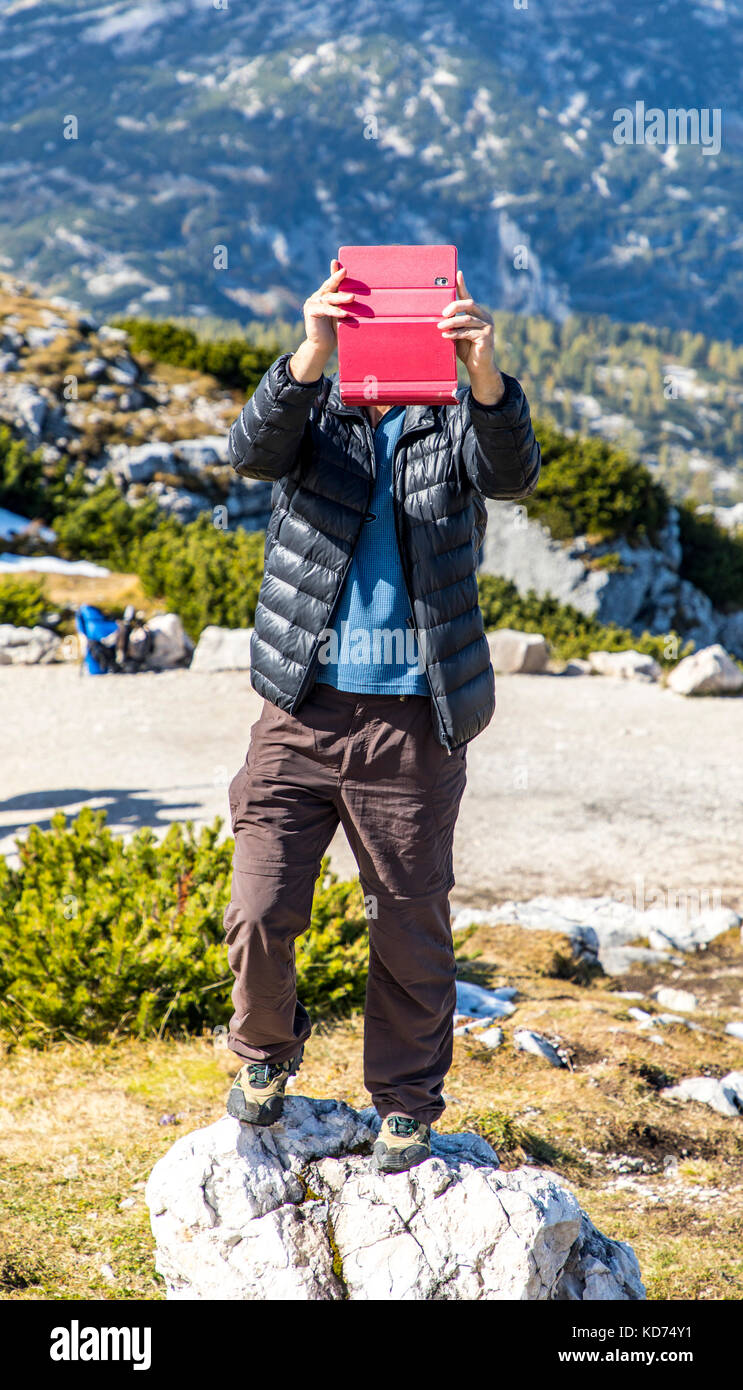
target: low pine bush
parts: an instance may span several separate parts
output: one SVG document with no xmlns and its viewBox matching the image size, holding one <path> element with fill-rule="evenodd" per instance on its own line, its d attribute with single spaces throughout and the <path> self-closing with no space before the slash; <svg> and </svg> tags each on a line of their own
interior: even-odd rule
<svg viewBox="0 0 743 1390">
<path fill-rule="evenodd" d="M 133 507 L 122 494 L 113 479 L 107 478 L 89 492 L 70 501 L 63 511 L 54 517 L 52 523 L 58 539 L 56 550 L 65 559 L 84 559 L 102 563 L 115 570 L 130 571 L 136 562 L 136 546 L 144 538 L 154 538 L 164 524 L 165 515 L 152 496 Z"/>
<path fill-rule="evenodd" d="M 644 466 L 601 439 L 566 436 L 547 423 L 540 423 L 535 427 L 542 453 L 543 466 L 537 490 L 526 502 L 529 517 L 546 525 L 556 539 L 562 540 L 585 534 L 602 539 L 624 536 L 653 538 L 667 515 L 668 497 L 663 487 L 655 481 Z"/>
<path fill-rule="evenodd" d="M 185 526 L 173 520 L 169 520 L 144 536 L 133 552 L 132 563 L 148 595 L 163 599 L 170 610 L 177 612 L 192 640 L 196 641 L 207 624 L 236 628 L 252 625 L 263 571 L 265 537 L 263 532 L 225 531 L 214 526 L 210 515 L 206 513 Z"/>
<path fill-rule="evenodd" d="M 196 834 L 191 824 L 173 824 L 160 844 L 150 829 L 141 829 L 125 842 L 106 826 L 105 812 L 85 808 L 69 824 L 62 812 L 54 816 L 48 831 L 33 826 L 20 846 L 17 869 L 0 858 L 0 1031 L 15 1042 L 40 1046 L 62 1038 L 98 1042 L 121 1036 L 182 1034 L 228 1024 L 232 978 L 228 965 L 222 920 L 229 893 L 233 840 L 219 840 L 220 821 Z M 316 888 L 310 929 L 295 943 L 299 995 L 314 1017 L 341 1016 L 363 1003 L 367 968 L 366 921 L 359 883 L 339 883 L 324 860 Z"/>
<path fill-rule="evenodd" d="M 250 393 L 254 390 L 266 370 L 279 354 L 278 346 L 260 347 L 251 344 L 242 338 L 218 339 L 200 338 L 191 330 L 171 322 L 133 318 L 115 320 L 129 334 L 129 347 L 134 354 L 145 354 L 154 361 L 203 372 L 213 376 L 224 385 Z"/>
<path fill-rule="evenodd" d="M 682 551 L 681 575 L 706 593 L 721 611 L 730 611 L 743 607 L 743 534 L 731 534 L 720 527 L 710 515 L 698 515 L 689 504 L 683 504 L 679 510 Z"/>
<path fill-rule="evenodd" d="M 17 626 L 33 627 L 41 618 L 49 606 L 45 596 L 43 585 L 34 578 L 23 578 L 13 575 L 0 577 L 0 624 L 11 624 Z"/>
</svg>

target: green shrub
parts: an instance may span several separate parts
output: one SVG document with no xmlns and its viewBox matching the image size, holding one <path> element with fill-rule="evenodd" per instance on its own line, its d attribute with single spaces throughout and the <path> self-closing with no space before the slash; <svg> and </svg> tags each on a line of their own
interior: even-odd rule
<svg viewBox="0 0 743 1390">
<path fill-rule="evenodd" d="M 228 965 L 222 918 L 229 894 L 233 840 L 219 841 L 220 821 L 196 835 L 191 824 L 173 824 L 159 845 L 151 829 L 141 829 L 127 842 L 111 834 L 103 812 L 85 808 L 69 825 L 62 813 L 55 815 L 47 832 L 33 826 L 19 849 L 19 868 L 11 868 L 0 858 L 0 1027 L 16 1041 L 38 1046 L 63 1037 L 101 1042 L 114 1036 L 180 1033 L 228 1023 L 232 977 Z M 323 860 L 315 896 L 310 929 L 295 943 L 299 995 L 316 1017 L 345 1014 L 363 1002 L 366 973 L 366 922 L 359 883 L 338 883 Z"/>
<path fill-rule="evenodd" d="M 653 635 L 646 632 L 639 636 L 615 625 L 603 625 L 571 606 L 561 604 L 551 596 L 539 598 L 533 590 L 523 597 L 512 582 L 500 576 L 481 574 L 479 578 L 479 598 L 486 629 L 506 627 L 528 632 L 540 633 L 549 641 L 556 656 L 565 660 L 575 657 L 586 658 L 590 652 L 598 650 L 617 651 L 633 649 L 652 656 L 663 666 L 671 666 L 693 649 L 693 644 L 682 645 L 677 634 Z"/>
<path fill-rule="evenodd" d="M 252 625 L 263 571 L 265 536 L 261 532 L 225 531 L 214 526 L 210 515 L 206 513 L 185 526 L 170 519 L 145 536 L 136 549 L 132 562 L 147 594 L 164 599 L 170 609 L 177 612 L 192 640 L 196 641 L 207 624 L 238 628 Z"/>
<path fill-rule="evenodd" d="M 14 438 L 8 426 L 0 425 L 0 506 L 42 522 L 50 522 L 59 508 L 82 495 L 84 490 L 84 480 L 82 467 L 69 476 L 69 463 L 65 457 L 51 464 L 44 464 L 40 451 L 30 451 L 25 441 Z"/>
<path fill-rule="evenodd" d="M 149 496 L 136 506 L 132 506 L 121 493 L 113 479 L 108 478 L 86 494 L 73 501 L 51 521 L 58 538 L 56 550 L 64 558 L 97 561 L 111 568 L 126 571 L 134 567 L 137 543 L 144 538 L 152 536 L 165 522 L 165 514 L 154 499 Z"/>
<path fill-rule="evenodd" d="M 680 521 L 680 536 L 683 554 L 680 574 L 706 593 L 715 605 L 723 611 L 743 607 L 743 536 L 731 534 L 719 526 L 710 515 L 697 515 L 691 506 L 685 504 L 679 509 Z"/>
<path fill-rule="evenodd" d="M 257 347 L 238 337 L 229 339 L 213 340 L 200 338 L 191 330 L 167 321 L 154 321 L 136 318 L 123 318 L 115 321 L 129 333 L 129 349 L 134 353 L 145 353 L 154 361 L 182 367 L 212 375 L 225 385 L 248 393 L 253 391 L 266 370 L 279 354 L 278 346 Z"/>
<path fill-rule="evenodd" d="M 538 423 L 536 430 L 542 451 L 543 467 L 537 491 L 526 503 L 530 518 L 542 522 L 558 540 L 585 534 L 602 538 L 644 536 L 654 536 L 666 516 L 668 501 L 664 488 L 654 482 L 647 469 L 601 439 L 564 436 L 550 424 Z"/>
<path fill-rule="evenodd" d="M 0 624 L 33 627 L 41 618 L 49 606 L 45 596 L 43 585 L 34 578 L 23 578 L 12 575 L 0 577 Z"/>
</svg>

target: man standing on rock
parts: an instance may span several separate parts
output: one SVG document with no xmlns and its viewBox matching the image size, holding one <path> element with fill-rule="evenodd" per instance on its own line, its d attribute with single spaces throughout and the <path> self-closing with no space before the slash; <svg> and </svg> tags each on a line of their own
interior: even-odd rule
<svg viewBox="0 0 743 1390">
<path fill-rule="evenodd" d="M 322 857 L 341 822 L 358 864 L 369 920 L 370 952 L 365 1014 L 364 1080 L 382 1122 L 373 1162 L 380 1171 L 401 1171 L 430 1155 L 430 1126 L 445 1108 L 441 1089 L 452 1059 L 455 966 L 449 911 L 453 834 L 466 777 L 467 744 L 487 726 L 495 709 L 494 675 L 478 602 L 476 567 L 487 519 L 484 498 L 519 499 L 535 490 L 541 456 L 522 387 L 495 364 L 492 318 L 471 299 L 460 271 L 457 294 L 437 325 L 469 372 L 469 387 L 458 387 L 456 404 L 436 406 L 343 405 L 337 377 L 322 374 L 337 345 L 337 322 L 354 296 L 341 288 L 345 270 L 334 259 L 329 277 L 304 304 L 305 338 L 295 353 L 282 354 L 269 368 L 230 431 L 230 458 L 238 474 L 274 483 L 262 581 L 251 643 L 251 684 L 264 701 L 243 766 L 229 786 L 234 843 L 232 899 L 224 915 L 229 957 L 235 980 L 228 1046 L 245 1061 L 230 1091 L 228 1112 L 249 1123 L 267 1126 L 281 1116 L 287 1078 L 298 1069 L 312 1021 L 296 995 L 294 941 L 309 926 L 314 889 Z"/>
</svg>

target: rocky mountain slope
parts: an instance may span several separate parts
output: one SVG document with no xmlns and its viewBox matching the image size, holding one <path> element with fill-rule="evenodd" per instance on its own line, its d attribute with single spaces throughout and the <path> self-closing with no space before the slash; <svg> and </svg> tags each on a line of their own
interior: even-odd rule
<svg viewBox="0 0 743 1390">
<path fill-rule="evenodd" d="M 128 351 L 126 332 L 89 316 L 70 300 L 41 297 L 22 282 L 0 277 L 0 423 L 5 423 L 51 466 L 65 456 L 73 465 L 82 464 L 91 489 L 107 475 L 114 477 L 124 497 L 135 504 L 149 494 L 165 512 L 187 522 L 202 512 L 223 506 L 225 524 L 240 524 L 251 530 L 265 526 L 271 486 L 239 478 L 227 461 L 227 433 L 243 402 L 241 393 L 225 389 L 209 375 L 153 363 Z M 14 523 L 7 519 L 1 531 L 6 541 L 13 532 Z"/>
<path fill-rule="evenodd" d="M 639 633 L 665 634 L 673 630 L 700 649 L 718 642 L 736 657 L 743 658 L 743 609 L 724 614 L 716 609 L 709 597 L 680 573 L 682 559 L 678 511 L 672 507 L 655 545 L 645 538 L 631 543 L 622 537 L 599 543 L 583 535 L 565 543 L 554 540 L 547 529 L 537 521 L 525 520 L 509 503 L 488 502 L 488 525 L 481 562 L 483 571 L 507 577 L 523 595 L 532 590 L 541 597 L 549 595 L 604 624 L 613 624 Z"/>
<path fill-rule="evenodd" d="M 132 6 L 124 0 L 21 0 L 4 6 L 0 21 L 4 68 L 0 115 L 5 125 L 2 173 L 6 192 L 0 217 L 0 253 L 5 269 L 26 273 L 100 311 L 293 315 L 342 241 L 454 241 L 478 297 L 497 307 L 561 317 L 570 309 L 693 329 L 741 341 L 743 330 L 739 229 L 743 138 L 739 83 L 743 43 L 741 0 L 666 0 L 654 6 L 553 0 L 494 9 L 465 0 L 454 9 L 443 0 L 302 5 L 282 12 L 270 0 L 220 7 L 207 0 L 159 0 Z M 720 108 L 723 120 L 721 153 L 705 155 L 700 145 L 616 144 L 614 112 L 638 101 L 661 108 Z"/>
</svg>

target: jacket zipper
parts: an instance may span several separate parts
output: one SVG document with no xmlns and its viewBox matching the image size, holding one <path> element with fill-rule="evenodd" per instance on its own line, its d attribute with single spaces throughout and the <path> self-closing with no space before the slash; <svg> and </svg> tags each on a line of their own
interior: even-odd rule
<svg viewBox="0 0 743 1390">
<path fill-rule="evenodd" d="M 320 643 L 320 637 L 318 637 L 309 658 L 305 672 L 289 712 L 292 713 L 297 709 L 313 670 Z M 352 562 L 354 550 L 352 550 L 341 576 L 336 595 L 323 628 L 329 628 L 339 604 L 345 581 Z M 371 445 L 372 471 L 370 476 L 365 513 L 369 510 L 373 491 L 375 476 L 375 457 L 372 436 Z M 368 433 L 370 428 L 367 417 L 363 416 Z"/>
<path fill-rule="evenodd" d="M 397 459 L 399 447 L 406 435 L 414 431 L 403 431 L 400 435 L 393 451 L 392 469 L 393 483 L 393 513 L 398 551 L 411 615 L 407 620 L 409 625 L 415 633 L 418 653 L 420 657 L 420 637 L 415 620 L 415 616 L 398 520 L 397 495 Z M 443 744 L 448 755 L 452 755 L 452 748 L 446 732 L 433 688 L 426 660 L 424 668 L 431 698 L 436 714 Z"/>
</svg>

